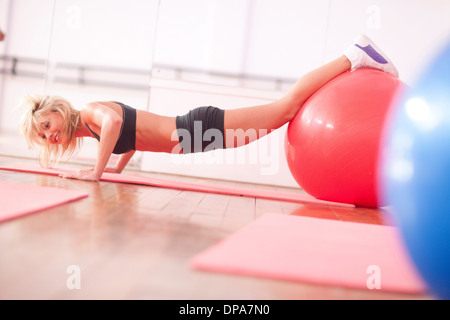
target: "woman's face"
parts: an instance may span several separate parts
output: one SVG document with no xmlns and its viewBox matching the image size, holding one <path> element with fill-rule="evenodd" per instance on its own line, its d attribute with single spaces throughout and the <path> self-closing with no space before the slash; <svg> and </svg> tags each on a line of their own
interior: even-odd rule
<svg viewBox="0 0 450 320">
<path fill-rule="evenodd" d="M 65 130 L 63 130 L 64 121 L 62 116 L 57 112 L 50 112 L 41 118 L 40 130 L 39 134 L 43 139 L 48 141 L 51 144 L 63 144 L 68 143 L 67 138 L 64 134 Z"/>
</svg>

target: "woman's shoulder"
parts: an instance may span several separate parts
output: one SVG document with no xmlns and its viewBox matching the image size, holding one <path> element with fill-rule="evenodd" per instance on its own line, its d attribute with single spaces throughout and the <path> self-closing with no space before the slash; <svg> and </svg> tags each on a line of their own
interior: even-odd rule
<svg viewBox="0 0 450 320">
<path fill-rule="evenodd" d="M 122 109 L 120 105 L 113 101 L 95 101 L 87 103 L 81 108 L 80 113 L 81 117 L 85 122 L 90 123 L 94 122 L 96 123 L 100 121 L 105 116 L 109 116 L 122 119 Z"/>
</svg>

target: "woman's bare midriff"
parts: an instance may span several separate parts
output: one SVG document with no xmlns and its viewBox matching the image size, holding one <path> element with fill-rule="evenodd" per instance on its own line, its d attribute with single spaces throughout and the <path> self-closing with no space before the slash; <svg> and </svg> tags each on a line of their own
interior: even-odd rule
<svg viewBox="0 0 450 320">
<path fill-rule="evenodd" d="M 161 116 L 147 111 L 137 110 L 136 133 L 136 150 L 141 151 L 166 152 L 171 153 L 175 150 L 175 154 L 179 152 L 173 148 L 179 148 L 178 135 L 176 129 L 176 122 L 174 117 Z"/>
</svg>

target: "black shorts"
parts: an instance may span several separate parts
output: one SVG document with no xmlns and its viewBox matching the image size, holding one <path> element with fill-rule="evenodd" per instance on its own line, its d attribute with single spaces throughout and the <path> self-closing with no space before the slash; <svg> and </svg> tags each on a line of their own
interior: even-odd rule
<svg viewBox="0 0 450 320">
<path fill-rule="evenodd" d="M 221 149 L 225 148 L 224 121 L 224 110 L 211 106 L 206 107 L 201 107 L 191 110 L 186 115 L 176 117 L 176 124 L 179 142 L 184 154 L 208 151 L 216 149 Z"/>
</svg>

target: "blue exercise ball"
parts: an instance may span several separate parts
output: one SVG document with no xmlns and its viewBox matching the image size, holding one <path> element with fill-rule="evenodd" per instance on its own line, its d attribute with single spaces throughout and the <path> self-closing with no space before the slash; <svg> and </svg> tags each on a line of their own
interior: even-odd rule
<svg viewBox="0 0 450 320">
<path fill-rule="evenodd" d="M 431 64 L 413 87 L 406 92 L 392 109 L 385 130 L 380 168 L 380 184 L 382 188 L 379 192 L 388 204 L 400 232 L 401 237 L 413 263 L 433 294 L 440 299 L 450 299 L 450 42 Z"/>
</svg>

